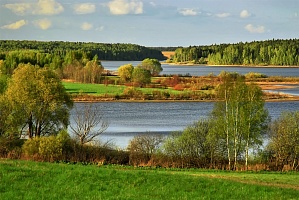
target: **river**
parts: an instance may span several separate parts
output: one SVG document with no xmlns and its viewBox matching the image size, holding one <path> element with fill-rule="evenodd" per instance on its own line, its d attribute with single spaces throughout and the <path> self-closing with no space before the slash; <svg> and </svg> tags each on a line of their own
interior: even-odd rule
<svg viewBox="0 0 299 200">
<path fill-rule="evenodd" d="M 166 135 L 174 131 L 181 131 L 187 126 L 200 119 L 207 117 L 213 108 L 214 104 L 213 102 L 99 102 L 94 104 L 102 113 L 104 119 L 109 122 L 109 128 L 101 135 L 100 140 L 103 142 L 110 141 L 120 148 L 126 148 L 130 140 L 137 134 L 145 134 L 149 132 L 153 133 L 157 132 Z M 299 109 L 299 101 L 288 101 L 286 102 L 267 102 L 265 105 L 268 110 L 272 120 L 276 119 L 282 111 L 293 111 Z M 85 103 L 74 103 L 78 110 L 83 109 Z M 74 110 L 72 110 L 71 115 L 74 115 Z"/>
<path fill-rule="evenodd" d="M 162 70 L 161 75 L 165 74 L 166 75 L 178 74 L 185 75 L 187 74 L 193 76 L 201 76 L 211 74 L 218 75 L 222 71 L 237 72 L 241 74 L 245 74 L 249 72 L 255 72 L 264 74 L 268 76 L 279 76 L 290 77 L 299 76 L 299 68 L 293 67 L 265 67 L 245 66 L 247 67 L 241 66 L 240 67 L 236 66 L 231 67 L 225 66 L 216 66 L 198 65 L 194 66 L 178 65 L 174 65 L 162 64 L 163 72 Z M 106 70 L 117 71 L 117 68 L 125 64 L 129 64 L 131 63 L 134 67 L 141 63 L 141 61 L 102 61 L 102 64 Z"/>
<path fill-rule="evenodd" d="M 137 134 L 145 134 L 148 132 L 155 133 L 155 132 L 167 135 L 174 131 L 181 131 L 187 126 L 200 119 L 207 117 L 213 108 L 214 103 L 210 102 L 164 102 L 156 103 L 150 102 L 139 103 L 133 102 L 129 103 L 119 102 L 100 102 L 94 104 L 101 110 L 105 120 L 109 121 L 109 127 L 99 139 L 104 142 L 110 141 L 120 148 L 126 148 L 130 139 L 131 139 Z M 172 65 L 162 64 L 163 71 L 160 73 L 166 75 L 179 74 L 184 75 L 199 76 L 211 74 L 217 75 L 222 71 L 237 72 L 241 74 L 245 74 L 249 72 L 256 72 L 271 76 L 277 76 L 290 77 L 299 76 L 299 68 L 289 67 L 277 67 L 273 68 L 267 67 L 245 67 L 209 66 L 202 65 L 196 66 Z M 293 101 L 291 102 L 267 102 L 266 106 L 272 119 L 274 119 L 278 117 L 283 110 L 294 110 L 299 109 L 299 102 Z M 102 61 L 102 64 L 106 70 L 115 71 L 122 65 L 131 63 L 134 67 L 141 63 L 140 61 Z M 289 89 L 273 91 L 274 92 L 283 92 L 288 94 L 299 95 L 299 87 Z M 82 109 L 85 103 L 76 103 L 75 105 L 78 109 Z M 75 114 L 73 110 L 71 114 Z"/>
</svg>

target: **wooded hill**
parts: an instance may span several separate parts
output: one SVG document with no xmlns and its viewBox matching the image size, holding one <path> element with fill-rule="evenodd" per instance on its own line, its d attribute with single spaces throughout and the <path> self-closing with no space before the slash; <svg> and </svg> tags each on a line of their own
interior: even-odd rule
<svg viewBox="0 0 299 200">
<path fill-rule="evenodd" d="M 163 55 L 159 50 L 138 45 L 134 44 L 125 44 L 119 43 L 111 44 L 107 43 L 77 42 L 50 41 L 49 42 L 43 41 L 27 41 L 5 40 L 0 40 L 0 59 L 5 60 L 5 56 L 8 52 L 12 51 L 29 50 L 35 50 L 41 53 L 46 53 L 53 54 L 57 55 L 61 57 L 65 56 L 69 51 L 77 51 L 78 53 L 85 54 L 90 61 L 96 54 L 99 60 L 129 60 L 131 61 L 142 60 L 146 58 L 154 58 L 159 60 L 163 60 L 165 59 Z"/>
<path fill-rule="evenodd" d="M 246 42 L 246 43 L 241 42 L 234 44 L 225 44 L 205 46 L 193 46 L 177 48 L 173 57 L 171 61 L 176 63 L 183 62 L 191 62 L 197 64 L 224 65 L 268 65 L 289 66 L 299 65 L 299 39 L 280 40 L 276 40 Z"/>
</svg>

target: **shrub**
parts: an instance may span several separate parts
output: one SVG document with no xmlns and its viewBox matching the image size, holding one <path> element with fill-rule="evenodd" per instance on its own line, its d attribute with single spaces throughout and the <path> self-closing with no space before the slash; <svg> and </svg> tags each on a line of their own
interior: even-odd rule
<svg viewBox="0 0 299 200">
<path fill-rule="evenodd" d="M 26 141 L 23 146 L 22 148 L 25 155 L 31 157 L 38 156 L 39 152 L 40 138 L 38 137 L 37 137 L 30 139 L 26 140 Z"/>
<path fill-rule="evenodd" d="M 24 142 L 25 141 L 18 138 L 12 138 L 1 136 L 0 139 L 0 157 L 8 157 L 10 153 L 11 152 L 16 151 L 20 151 L 17 149 L 20 149 Z"/>
<path fill-rule="evenodd" d="M 22 148 L 25 155 L 31 158 L 36 159 L 36 158 L 40 159 L 44 161 L 54 161 L 61 160 L 63 155 L 66 157 L 67 154 L 73 150 L 72 145 L 71 139 L 67 132 L 63 129 L 57 136 L 41 137 L 36 137 L 28 140 L 24 143 L 23 148 Z"/>
<path fill-rule="evenodd" d="M 47 161 L 51 161 L 60 160 L 62 155 L 63 144 L 57 137 L 53 136 L 48 136 L 50 137 L 46 137 L 40 138 L 39 151 L 39 155 L 43 160 Z"/>
<path fill-rule="evenodd" d="M 163 141 L 163 136 L 159 134 L 154 134 L 148 133 L 144 135 L 138 135 L 136 136 L 129 142 L 128 149 L 130 153 L 130 164 L 135 165 L 146 165 L 154 154 L 159 150 L 159 148 Z"/>
<path fill-rule="evenodd" d="M 245 78 L 247 79 L 262 78 L 267 78 L 267 75 L 260 73 L 252 72 L 248 72 L 250 73 L 245 74 Z"/>
</svg>

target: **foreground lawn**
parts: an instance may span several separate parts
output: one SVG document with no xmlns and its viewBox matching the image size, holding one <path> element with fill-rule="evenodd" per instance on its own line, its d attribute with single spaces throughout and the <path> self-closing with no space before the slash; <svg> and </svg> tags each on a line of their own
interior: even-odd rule
<svg viewBox="0 0 299 200">
<path fill-rule="evenodd" d="M 298 199 L 299 195 L 299 173 L 263 173 L 210 171 L 208 170 L 188 170 L 152 169 L 115 166 L 84 166 L 80 164 L 73 165 L 49 163 L 40 163 L 28 161 L 12 160 L 0 160 L 0 199 L 131 199 L 239 199 Z"/>
</svg>

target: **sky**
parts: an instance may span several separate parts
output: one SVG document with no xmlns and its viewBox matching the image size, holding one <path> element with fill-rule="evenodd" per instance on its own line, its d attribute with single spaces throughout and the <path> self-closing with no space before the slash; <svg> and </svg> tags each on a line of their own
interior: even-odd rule
<svg viewBox="0 0 299 200">
<path fill-rule="evenodd" d="M 278 39 L 299 39 L 299 0 L 0 0 L 0 40 L 23 40 L 56 41 L 92 42 L 109 43 L 131 43 L 151 47 L 168 47 L 221 44 Z"/>
</svg>

